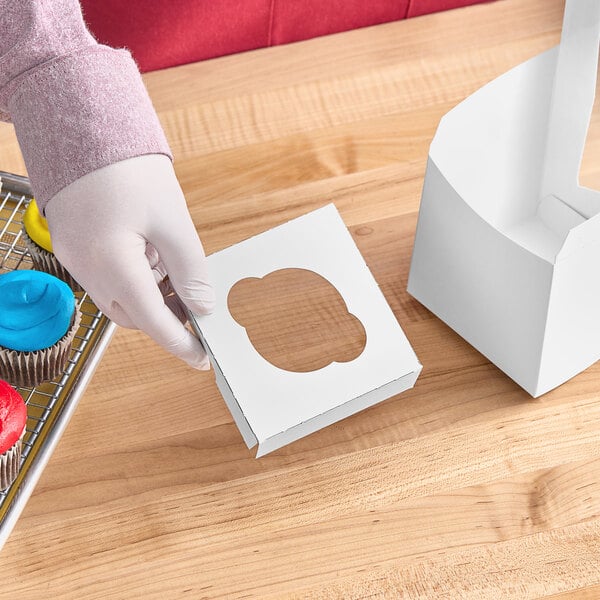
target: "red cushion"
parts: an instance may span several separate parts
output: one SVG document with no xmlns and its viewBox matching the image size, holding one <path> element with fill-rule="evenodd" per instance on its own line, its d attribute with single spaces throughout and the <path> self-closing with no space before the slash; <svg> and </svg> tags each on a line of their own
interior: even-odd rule
<svg viewBox="0 0 600 600">
<path fill-rule="evenodd" d="M 273 45 L 280 44 L 405 18 L 489 0 L 80 0 L 86 21 L 99 42 L 115 47 L 128 47 L 143 72 Z"/>
<path fill-rule="evenodd" d="M 273 3 L 272 27 L 271 44 L 275 45 L 288 43 L 339 32 L 401 19 L 405 18 L 409 0 L 325 0 L 280 0 Z"/>
<path fill-rule="evenodd" d="M 267 46 L 269 41 L 269 20 L 271 0 L 81 0 L 85 20 L 98 41 L 112 47 L 126 47 L 130 49 L 140 68 L 144 72 Z"/>
</svg>

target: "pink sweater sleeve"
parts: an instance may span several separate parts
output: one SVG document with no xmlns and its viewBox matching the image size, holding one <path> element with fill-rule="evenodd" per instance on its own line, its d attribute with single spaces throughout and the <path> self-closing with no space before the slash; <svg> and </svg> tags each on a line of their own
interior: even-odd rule
<svg viewBox="0 0 600 600">
<path fill-rule="evenodd" d="M 13 122 L 36 198 L 42 209 L 57 192 L 80 177 L 96 169 L 133 156 L 159 153 L 171 156 L 164 134 L 137 68 L 129 52 L 99 45 L 86 29 L 77 0 L 0 0 L 0 119 Z"/>
</svg>

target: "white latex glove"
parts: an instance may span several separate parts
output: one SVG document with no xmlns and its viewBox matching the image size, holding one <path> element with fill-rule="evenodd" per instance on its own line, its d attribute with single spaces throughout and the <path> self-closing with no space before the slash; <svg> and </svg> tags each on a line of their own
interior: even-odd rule
<svg viewBox="0 0 600 600">
<path fill-rule="evenodd" d="M 186 318 L 185 306 L 198 314 L 210 313 L 214 306 L 214 292 L 209 282 L 204 251 L 187 209 L 186 203 L 169 158 L 155 153 L 118 162 L 90 173 L 73 182 L 50 200 L 45 209 L 55 255 L 107 316 L 121 326 L 143 330 L 160 345 L 195 368 L 208 370 L 209 362 L 198 340 L 184 325 Z"/>
</svg>

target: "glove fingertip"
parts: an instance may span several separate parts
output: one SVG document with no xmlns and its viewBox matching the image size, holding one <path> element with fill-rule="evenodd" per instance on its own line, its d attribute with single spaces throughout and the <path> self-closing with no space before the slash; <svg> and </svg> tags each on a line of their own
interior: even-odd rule
<svg viewBox="0 0 600 600">
<path fill-rule="evenodd" d="M 208 356 L 205 356 L 203 360 L 198 364 L 194 366 L 195 369 L 201 371 L 209 371 L 211 367 L 210 362 Z"/>
<path fill-rule="evenodd" d="M 214 291 L 212 287 L 206 286 L 198 296 L 182 298 L 183 301 L 192 312 L 199 315 L 206 315 L 212 313 L 216 306 L 216 301 Z"/>
</svg>

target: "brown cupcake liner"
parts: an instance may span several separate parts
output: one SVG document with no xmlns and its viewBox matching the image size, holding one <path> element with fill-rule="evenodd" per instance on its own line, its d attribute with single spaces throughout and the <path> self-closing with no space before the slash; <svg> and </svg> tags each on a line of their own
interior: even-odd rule
<svg viewBox="0 0 600 600">
<path fill-rule="evenodd" d="M 48 348 L 30 352 L 12 350 L 0 346 L 0 377 L 12 385 L 19 387 L 34 387 L 45 381 L 51 380 L 64 371 L 71 351 L 73 340 L 81 321 L 81 313 L 76 306 L 71 326 L 65 335 L 53 345 Z"/>
<path fill-rule="evenodd" d="M 0 491 L 6 490 L 12 483 L 15 480 L 20 469 L 21 458 L 22 442 L 25 432 L 25 427 L 20 437 L 14 445 L 0 456 Z"/>
<path fill-rule="evenodd" d="M 75 292 L 82 291 L 82 288 L 59 261 L 53 253 L 49 252 L 34 242 L 23 227 L 22 230 L 22 238 L 31 256 L 33 263 L 35 269 L 41 271 L 48 273 L 60 279 L 69 285 Z"/>
</svg>

